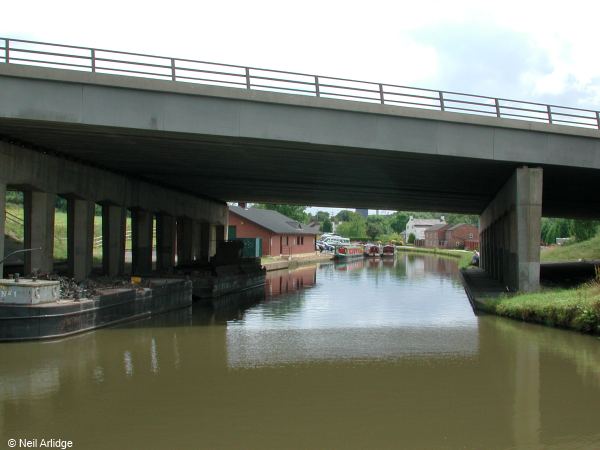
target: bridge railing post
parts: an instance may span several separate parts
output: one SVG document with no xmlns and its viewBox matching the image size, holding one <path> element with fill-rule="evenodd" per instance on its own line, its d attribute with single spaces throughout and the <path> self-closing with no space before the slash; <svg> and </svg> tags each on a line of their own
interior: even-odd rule
<svg viewBox="0 0 600 450">
<path fill-rule="evenodd" d="M 385 104 L 385 102 L 383 86 L 380 82 L 379 86 L 379 90 L 380 100 L 381 104 Z"/>
<path fill-rule="evenodd" d="M 245 69 L 246 87 L 247 89 L 251 89 L 250 76 L 250 70 L 247 66 Z"/>
<path fill-rule="evenodd" d="M 551 124 L 553 123 L 552 117 L 551 106 L 549 105 L 548 104 L 546 110 L 547 108 L 548 123 Z"/>
<path fill-rule="evenodd" d="M 596 112 L 596 118 L 597 128 L 600 129 L 600 112 Z"/>
<path fill-rule="evenodd" d="M 314 76 L 315 89 L 315 93 L 317 97 L 320 97 L 320 93 L 319 78 L 318 76 Z"/>
<path fill-rule="evenodd" d="M 439 91 L 439 97 L 440 107 L 441 111 L 445 111 L 444 98 L 443 92 L 441 91 Z"/>
<path fill-rule="evenodd" d="M 500 108 L 499 100 L 498 98 L 494 98 L 495 102 L 496 115 L 499 119 L 501 117 Z"/>
<path fill-rule="evenodd" d="M 90 49 L 91 57 L 91 70 L 92 72 L 96 72 L 96 64 L 95 49 Z"/>
<path fill-rule="evenodd" d="M 172 81 L 175 81 L 176 79 L 176 70 L 175 59 L 173 58 L 170 59 L 171 63 L 171 77 Z"/>
<path fill-rule="evenodd" d="M 10 63 L 10 39 L 5 39 L 5 61 L 7 64 Z"/>
</svg>

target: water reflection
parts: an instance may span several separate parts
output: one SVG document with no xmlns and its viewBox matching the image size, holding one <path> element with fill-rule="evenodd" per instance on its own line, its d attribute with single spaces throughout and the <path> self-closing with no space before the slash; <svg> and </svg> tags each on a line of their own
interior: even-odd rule
<svg viewBox="0 0 600 450">
<path fill-rule="evenodd" d="M 346 272 L 331 264 L 289 273 L 270 274 L 272 286 L 284 294 L 246 293 L 247 306 L 214 310 L 191 308 L 137 322 L 47 343 L 36 342 L 0 345 L 0 443 L 15 436 L 59 436 L 74 440 L 79 448 L 503 448 L 599 448 L 600 440 L 596 415 L 600 404 L 600 347 L 596 338 L 488 316 L 474 317 L 446 265 L 419 258 L 400 257 L 397 261 L 366 261 Z"/>
</svg>

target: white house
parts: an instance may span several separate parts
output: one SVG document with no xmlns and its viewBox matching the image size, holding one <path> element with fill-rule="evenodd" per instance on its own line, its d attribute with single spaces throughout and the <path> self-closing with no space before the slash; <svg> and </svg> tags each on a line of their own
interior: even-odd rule
<svg viewBox="0 0 600 450">
<path fill-rule="evenodd" d="M 407 241 L 410 234 L 414 234 L 416 240 L 425 239 L 425 230 L 432 226 L 440 224 L 445 224 L 445 217 L 441 215 L 440 219 L 416 219 L 411 215 L 407 223 L 406 228 L 404 232 L 404 240 Z"/>
</svg>

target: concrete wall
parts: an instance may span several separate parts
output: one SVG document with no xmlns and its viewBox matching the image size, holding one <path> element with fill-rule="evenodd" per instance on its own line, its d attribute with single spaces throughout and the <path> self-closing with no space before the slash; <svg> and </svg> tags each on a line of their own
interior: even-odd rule
<svg viewBox="0 0 600 450">
<path fill-rule="evenodd" d="M 543 172 L 541 168 L 518 168 L 481 215 L 479 231 L 480 235 L 481 260 L 480 264 L 489 275 L 505 284 L 510 290 L 531 291 L 539 288 L 541 218 Z"/>
</svg>

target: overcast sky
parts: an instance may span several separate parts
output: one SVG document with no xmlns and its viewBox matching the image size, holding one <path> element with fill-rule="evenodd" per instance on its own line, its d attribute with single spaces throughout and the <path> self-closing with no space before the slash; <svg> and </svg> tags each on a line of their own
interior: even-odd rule
<svg viewBox="0 0 600 450">
<path fill-rule="evenodd" d="M 600 108 L 599 1 L 540 2 L 503 0 L 499 2 L 471 1 L 311 1 L 194 1 L 144 2 L 105 0 L 93 3 L 79 0 L 28 1 L 4 1 L 0 13 L 0 36 L 11 37 L 254 66 L 453 91 L 595 109 Z"/>
</svg>

